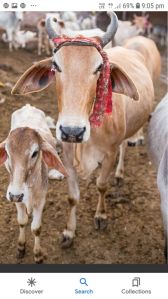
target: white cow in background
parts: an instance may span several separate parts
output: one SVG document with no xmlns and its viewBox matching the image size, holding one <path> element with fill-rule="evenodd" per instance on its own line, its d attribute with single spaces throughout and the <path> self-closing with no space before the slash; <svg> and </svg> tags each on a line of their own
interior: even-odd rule
<svg viewBox="0 0 168 299">
<path fill-rule="evenodd" d="M 165 257 L 167 257 L 167 252 L 168 230 L 168 92 L 163 99 L 158 105 L 153 113 L 149 124 L 148 133 L 148 143 L 149 153 L 152 161 L 157 170 L 157 183 L 160 194 L 161 200 L 161 209 L 163 220 L 165 235 L 166 242 L 165 251 Z"/>
<path fill-rule="evenodd" d="M 26 48 L 26 45 L 30 42 L 32 42 L 37 41 L 36 32 L 28 31 L 27 31 L 20 30 L 16 32 L 15 37 L 15 43 L 14 47 L 16 48 L 23 47 L 21 48 Z M 9 41 L 7 39 L 6 33 L 3 33 L 2 38 L 4 42 L 5 42 Z"/>
<path fill-rule="evenodd" d="M 9 50 L 11 51 L 13 50 L 13 46 L 15 46 L 16 40 L 16 34 L 20 29 L 21 23 L 23 19 L 23 13 L 21 12 L 0 12 L 0 28 L 4 29 L 6 31 L 7 39 L 8 43 L 9 41 Z"/>
</svg>

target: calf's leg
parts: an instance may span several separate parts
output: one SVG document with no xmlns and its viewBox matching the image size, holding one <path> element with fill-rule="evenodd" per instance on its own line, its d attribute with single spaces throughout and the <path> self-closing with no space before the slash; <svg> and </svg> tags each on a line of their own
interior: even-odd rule
<svg viewBox="0 0 168 299">
<path fill-rule="evenodd" d="M 25 234 L 25 226 L 26 226 L 28 221 L 28 217 L 26 209 L 26 206 L 22 203 L 16 203 L 17 213 L 17 219 L 19 226 L 19 231 L 18 248 L 18 258 L 22 258 L 25 254 L 25 245 L 26 241 Z"/>
<path fill-rule="evenodd" d="M 31 230 L 33 234 L 35 239 L 34 246 L 34 251 L 33 249 L 34 254 L 34 258 L 36 263 L 42 263 L 44 259 L 44 256 L 41 248 L 40 239 L 41 230 L 42 220 L 42 214 L 44 205 L 44 201 L 41 205 L 42 206 L 34 207 L 33 210 L 33 220 L 31 226 Z"/>
</svg>

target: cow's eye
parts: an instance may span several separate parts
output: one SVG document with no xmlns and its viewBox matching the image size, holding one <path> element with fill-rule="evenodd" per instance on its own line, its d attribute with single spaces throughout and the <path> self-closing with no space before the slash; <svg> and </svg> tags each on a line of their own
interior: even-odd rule
<svg viewBox="0 0 168 299">
<path fill-rule="evenodd" d="M 59 72 L 63 72 L 62 71 L 55 61 L 53 61 L 53 68 Z"/>
<path fill-rule="evenodd" d="M 102 68 L 103 64 L 100 64 L 96 69 L 94 73 L 95 74 L 96 74 L 102 70 Z"/>
<path fill-rule="evenodd" d="M 34 151 L 31 157 L 34 159 L 36 156 L 37 158 L 38 153 L 37 149 L 36 151 Z"/>
</svg>

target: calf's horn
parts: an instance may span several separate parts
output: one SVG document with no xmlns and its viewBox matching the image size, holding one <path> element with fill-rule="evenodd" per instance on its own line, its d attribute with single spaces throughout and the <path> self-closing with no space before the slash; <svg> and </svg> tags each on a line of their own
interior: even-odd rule
<svg viewBox="0 0 168 299">
<path fill-rule="evenodd" d="M 111 41 L 115 34 L 117 30 L 118 26 L 118 20 L 117 15 L 113 12 L 108 12 L 109 17 L 110 15 L 111 21 L 105 34 L 101 37 L 102 43 L 102 45 L 103 47 Z"/>
</svg>

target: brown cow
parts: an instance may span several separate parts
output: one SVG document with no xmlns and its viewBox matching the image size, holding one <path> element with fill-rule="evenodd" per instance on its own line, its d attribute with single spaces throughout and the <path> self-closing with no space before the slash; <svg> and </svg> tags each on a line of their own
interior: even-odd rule
<svg viewBox="0 0 168 299">
<path fill-rule="evenodd" d="M 161 69 L 161 59 L 160 54 L 157 48 L 155 43 L 151 39 L 141 36 L 137 36 L 132 38 L 131 38 L 126 41 L 123 46 L 128 49 L 132 49 L 137 51 L 137 52 L 141 53 L 144 59 L 144 62 L 151 76 L 153 83 L 157 80 L 158 80 L 160 75 Z M 132 146 L 138 144 L 144 144 L 143 128 L 141 128 L 138 132 L 127 141 L 124 141 L 120 147 L 119 163 L 118 163 L 115 175 L 116 180 L 117 184 L 121 185 L 123 183 L 124 171 L 124 160 L 125 152 L 127 145 L 127 143 Z"/>
<path fill-rule="evenodd" d="M 107 218 L 105 210 L 105 196 L 109 175 L 113 169 L 120 144 L 139 130 L 148 118 L 152 108 L 152 104 L 154 96 L 153 84 L 149 73 L 144 63 L 143 55 L 134 50 L 117 47 L 106 50 L 111 67 L 111 77 L 113 84 L 113 110 L 111 114 L 105 115 L 101 126 L 97 127 L 91 127 L 89 119 L 93 110 L 97 84 L 103 62 L 102 57 L 96 48 L 92 45 L 68 44 L 68 46 L 62 46 L 59 50 L 54 53 L 52 58 L 37 63 L 25 72 L 16 84 L 13 90 L 13 94 L 26 94 L 32 92 L 37 92 L 45 88 L 52 82 L 56 75 L 56 91 L 58 102 L 58 120 L 56 128 L 56 135 L 58 139 L 63 141 L 64 162 L 69 175 L 68 179 L 70 212 L 67 227 L 63 233 L 63 247 L 71 245 L 76 229 L 76 206 L 79 201 L 80 196 L 76 168 L 86 178 L 95 170 L 100 163 L 102 164 L 100 175 L 97 180 L 97 187 L 99 191 L 99 195 L 98 204 L 95 216 L 95 224 L 97 229 L 102 229 L 106 227 L 107 222 Z M 113 37 L 117 28 L 117 19 L 116 14 L 112 13 L 111 23 L 106 34 L 102 37 L 101 43 L 104 47 Z M 53 21 L 50 18 L 47 23 L 50 38 L 55 37 Z M 55 75 L 51 70 L 52 66 L 56 70 Z"/>
</svg>

